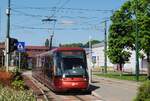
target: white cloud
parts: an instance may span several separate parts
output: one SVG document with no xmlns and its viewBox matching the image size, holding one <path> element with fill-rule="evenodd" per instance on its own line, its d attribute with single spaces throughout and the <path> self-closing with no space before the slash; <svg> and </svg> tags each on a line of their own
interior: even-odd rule
<svg viewBox="0 0 150 101">
<path fill-rule="evenodd" d="M 77 22 L 75 22 L 71 20 L 62 20 L 61 23 L 62 24 L 68 26 L 73 25 Z"/>
</svg>

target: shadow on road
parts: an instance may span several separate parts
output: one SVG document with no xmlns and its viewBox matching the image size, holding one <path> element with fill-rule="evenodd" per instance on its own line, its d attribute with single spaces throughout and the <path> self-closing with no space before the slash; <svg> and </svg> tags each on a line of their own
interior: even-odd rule
<svg viewBox="0 0 150 101">
<path fill-rule="evenodd" d="M 88 90 L 84 91 L 78 90 L 66 91 L 67 92 L 56 93 L 59 95 L 90 95 L 92 91 L 93 91 L 99 88 L 98 86 L 90 85 Z"/>
</svg>

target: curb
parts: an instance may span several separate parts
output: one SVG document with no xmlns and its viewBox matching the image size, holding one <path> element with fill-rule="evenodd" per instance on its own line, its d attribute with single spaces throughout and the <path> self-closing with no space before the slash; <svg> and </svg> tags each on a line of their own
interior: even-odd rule
<svg viewBox="0 0 150 101">
<path fill-rule="evenodd" d="M 95 100 L 98 101 L 105 101 L 101 99 L 103 98 L 102 97 L 94 91 L 92 91 L 91 94 L 92 95 L 98 98 L 100 100 Z"/>
</svg>

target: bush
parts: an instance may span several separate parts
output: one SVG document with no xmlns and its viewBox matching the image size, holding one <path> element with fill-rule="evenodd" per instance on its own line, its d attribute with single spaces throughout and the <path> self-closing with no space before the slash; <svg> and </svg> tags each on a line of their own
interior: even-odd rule
<svg viewBox="0 0 150 101">
<path fill-rule="evenodd" d="M 0 70 L 0 81 L 3 85 L 8 86 L 10 85 L 12 80 L 14 76 L 15 75 L 11 72 L 7 72 L 3 70 Z"/>
<path fill-rule="evenodd" d="M 21 75 L 21 73 L 17 72 L 16 72 L 11 84 L 12 85 L 14 89 L 20 90 L 24 90 L 25 87 L 23 79 Z"/>
<path fill-rule="evenodd" d="M 12 85 L 14 89 L 18 89 L 23 90 L 24 88 L 24 81 L 22 80 L 15 80 L 10 84 Z"/>
<path fill-rule="evenodd" d="M 150 101 L 150 81 L 147 81 L 143 83 L 138 89 L 137 97 L 136 97 L 134 101 Z"/>
<path fill-rule="evenodd" d="M 33 94 L 31 91 L 24 91 L 22 90 L 18 91 L 5 87 L 4 87 L 0 85 L 0 101 L 36 101 L 35 95 L 34 97 Z"/>
</svg>

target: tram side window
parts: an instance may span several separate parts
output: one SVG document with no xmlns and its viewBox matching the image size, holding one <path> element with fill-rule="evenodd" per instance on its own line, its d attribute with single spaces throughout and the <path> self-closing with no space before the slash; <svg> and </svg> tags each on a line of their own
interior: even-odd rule
<svg viewBox="0 0 150 101">
<path fill-rule="evenodd" d="M 46 56 L 45 59 L 45 65 L 46 75 L 50 78 L 52 78 L 53 73 L 52 75 L 53 71 L 53 67 L 52 69 L 53 65 L 53 62 L 51 56 Z"/>
<path fill-rule="evenodd" d="M 53 58 L 54 62 L 54 66 L 56 71 L 56 76 L 62 76 L 62 71 L 61 64 L 62 66 L 61 58 L 61 54 L 59 53 L 55 53 L 54 56 L 54 60 Z"/>
<path fill-rule="evenodd" d="M 57 58 L 58 59 L 54 58 L 54 65 L 56 69 L 56 76 L 61 76 L 62 75 L 62 71 L 61 66 L 62 63 L 59 62 L 61 61 Z"/>
<path fill-rule="evenodd" d="M 53 72 L 54 66 L 54 62 L 52 57 L 50 57 L 49 62 L 50 73 L 51 72 Z"/>
</svg>

